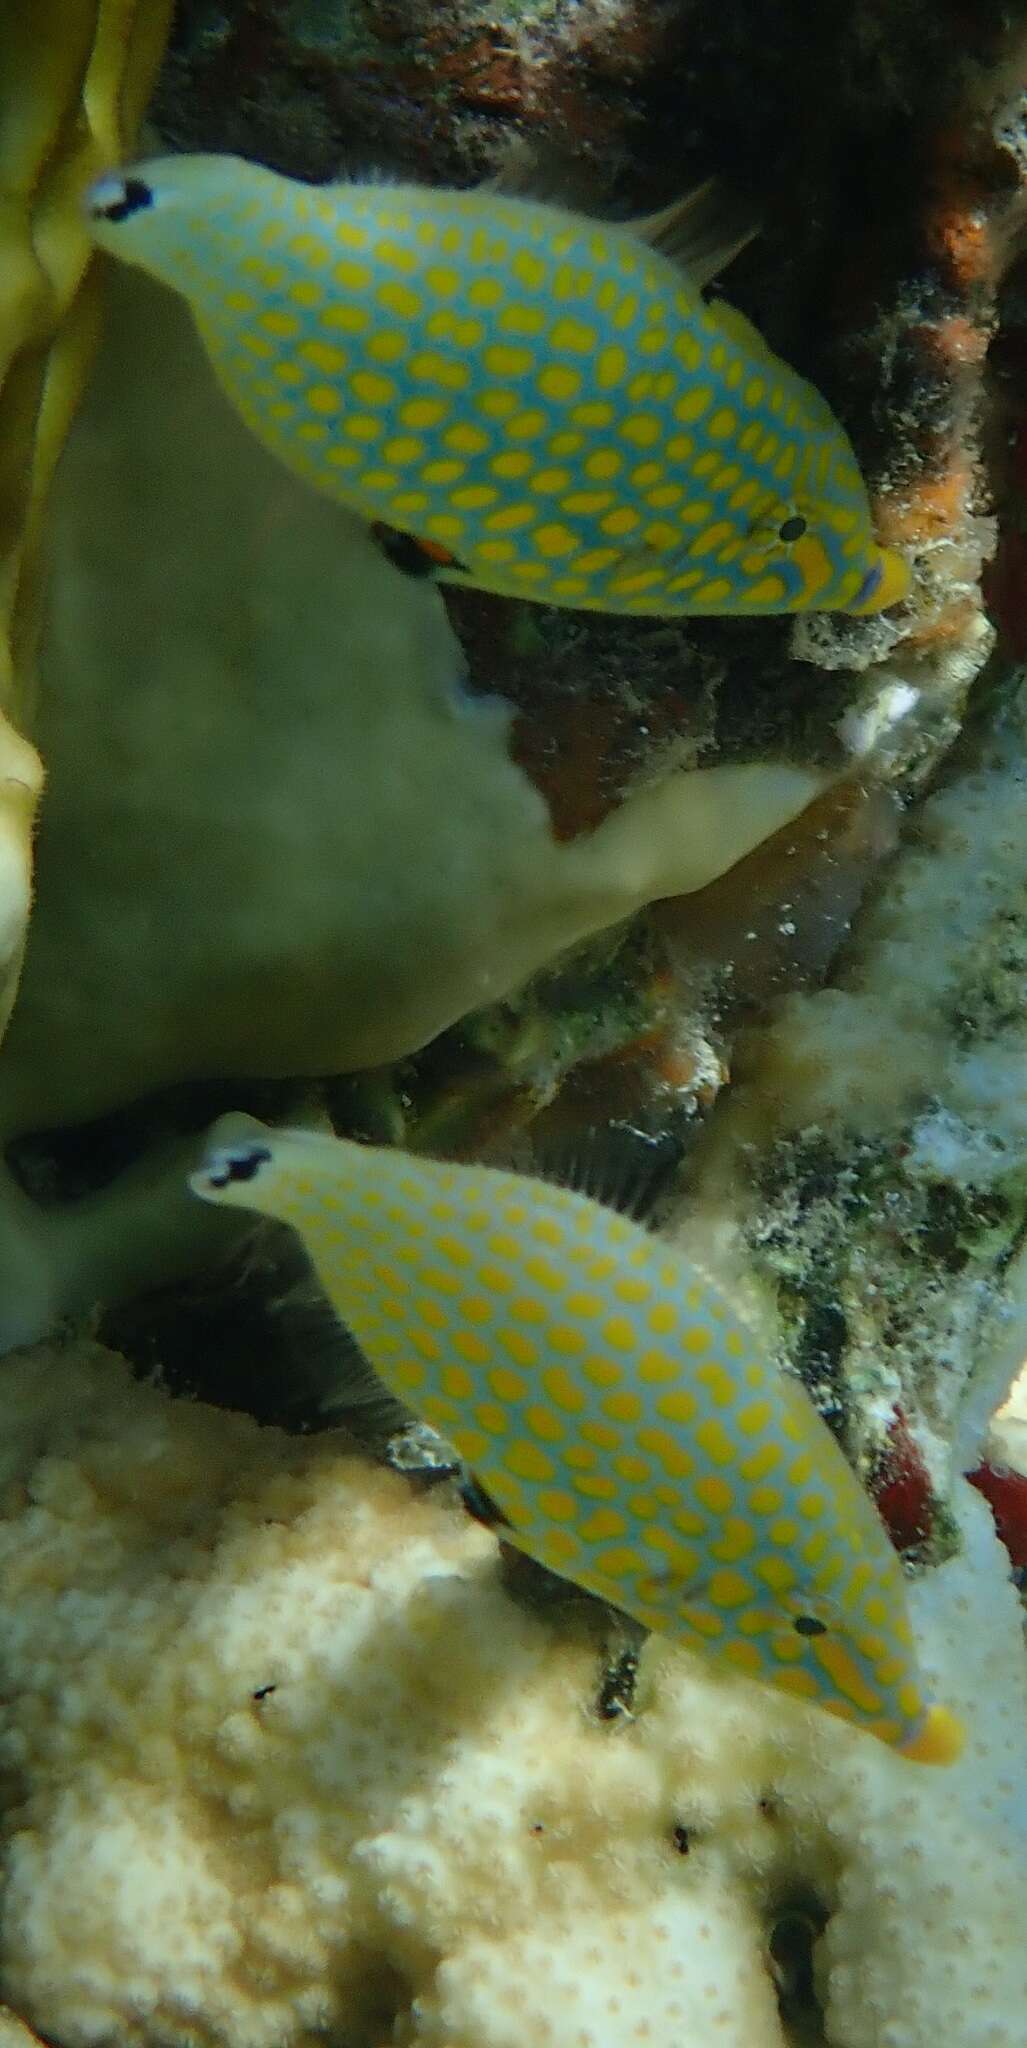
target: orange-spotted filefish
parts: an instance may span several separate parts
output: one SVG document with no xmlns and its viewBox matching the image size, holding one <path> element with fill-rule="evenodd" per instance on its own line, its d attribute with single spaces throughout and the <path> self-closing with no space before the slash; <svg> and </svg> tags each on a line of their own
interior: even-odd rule
<svg viewBox="0 0 1027 2048">
<path fill-rule="evenodd" d="M 509 1523 L 508 1538 L 535 1559 L 668 1637 L 857 1725 L 919 1762 L 951 1762 L 961 1750 L 962 1729 L 950 1711 L 923 1698 L 907 1611 L 902 1567 L 869 1500 L 801 1385 L 770 1363 L 721 1294 L 677 1249 L 584 1195 L 498 1169 L 439 1162 L 309 1132 L 267 1129 L 248 1120 L 246 1133 L 228 1144 L 215 1137 L 192 1189 L 210 1201 L 252 1208 L 285 1221 L 299 1233 L 328 1297 L 385 1385 L 454 1444 Z"/>
<path fill-rule="evenodd" d="M 876 612 L 905 596 L 910 578 L 902 557 L 874 541 L 867 492 L 848 438 L 817 391 L 774 355 L 748 320 L 720 299 L 707 304 L 696 280 L 657 245 L 676 209 L 651 219 L 654 237 L 490 188 L 462 192 L 380 182 L 310 186 L 232 156 L 188 155 L 148 162 L 93 184 L 86 203 L 96 242 L 184 295 L 223 387 L 257 437 L 303 479 L 372 522 L 415 537 L 452 581 L 568 607 L 634 614 L 763 614 L 809 609 Z"/>
</svg>

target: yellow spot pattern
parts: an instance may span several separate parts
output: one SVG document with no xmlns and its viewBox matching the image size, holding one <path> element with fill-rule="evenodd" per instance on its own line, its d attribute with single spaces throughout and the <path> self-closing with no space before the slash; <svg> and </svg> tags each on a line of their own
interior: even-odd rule
<svg viewBox="0 0 1027 2048">
<path fill-rule="evenodd" d="M 532 1402 L 525 1410 L 525 1419 L 533 1434 L 547 1442 L 557 1442 L 562 1440 L 566 1434 L 564 1422 L 554 1412 L 550 1406 Z"/>
<path fill-rule="evenodd" d="M 418 318 L 422 310 L 422 301 L 419 293 L 409 286 L 397 281 L 388 281 L 379 286 L 377 296 L 379 305 L 386 311 L 404 320 L 413 321 Z"/>
<path fill-rule="evenodd" d="M 567 316 L 557 321 L 550 330 L 549 340 L 554 349 L 570 351 L 590 356 L 595 352 L 598 337 L 594 327 L 574 318 Z M 604 381 L 600 368 L 599 379 L 601 385 Z"/>
<path fill-rule="evenodd" d="M 507 1469 L 520 1479 L 541 1482 L 550 1480 L 555 1476 L 556 1468 L 551 1457 L 528 1440 L 518 1440 L 507 1447 L 503 1458 Z"/>
<path fill-rule="evenodd" d="M 560 402 L 565 402 L 576 396 L 581 387 L 581 371 L 564 364 L 548 364 L 539 372 L 538 387 L 542 397 Z"/>
<path fill-rule="evenodd" d="M 558 523 L 547 523 L 536 528 L 533 537 L 534 544 L 538 551 L 548 558 L 556 558 L 572 553 L 577 545 L 576 537 L 573 531 L 567 527 Z"/>
</svg>

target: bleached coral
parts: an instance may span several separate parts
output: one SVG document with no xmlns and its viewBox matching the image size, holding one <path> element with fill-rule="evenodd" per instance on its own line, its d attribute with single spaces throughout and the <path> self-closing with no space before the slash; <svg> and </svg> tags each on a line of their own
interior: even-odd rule
<svg viewBox="0 0 1027 2048">
<path fill-rule="evenodd" d="M 1020 1372 L 1005 1403 L 992 1419 L 989 1435 L 989 1450 L 992 1461 L 1027 1478 L 1027 1365 Z"/>
<path fill-rule="evenodd" d="M 602 1722 L 592 1711 L 600 1672 L 595 1639 L 574 1607 L 543 1622 L 503 1590 L 494 1540 L 445 1496 L 426 1497 L 329 1439 L 298 1440 L 134 1384 L 111 1354 L 83 1347 L 7 1361 L 0 1469 L 0 1757 L 12 1795 L 3 1835 L 2 1984 L 10 2003 L 65 2048 L 115 2039 L 126 2048 L 310 2048 L 327 2034 L 357 2048 L 523 2048 L 527 2040 L 600 2048 L 783 2048 L 767 1950 L 773 1923 L 796 1908 L 827 1916 L 816 1959 L 826 2044 L 852 2048 L 1019 2048 L 1027 1987 L 1021 1928 L 1027 1822 L 1012 1809 L 1027 1759 L 1027 1677 L 1016 1602 L 982 1502 L 966 1505 L 967 1551 L 914 1590 L 925 1662 L 971 1727 L 968 1757 L 947 1771 L 914 1766 L 839 1723 L 655 1645 L 633 1723 Z"/>
<path fill-rule="evenodd" d="M 11 2014 L 0 2007 L 0 2048 L 39 2048 L 38 2037 Z"/>
</svg>

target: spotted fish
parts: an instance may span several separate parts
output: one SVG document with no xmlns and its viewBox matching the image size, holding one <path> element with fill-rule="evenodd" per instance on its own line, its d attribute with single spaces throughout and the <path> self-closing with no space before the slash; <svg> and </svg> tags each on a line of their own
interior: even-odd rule
<svg viewBox="0 0 1027 2048">
<path fill-rule="evenodd" d="M 848 439 L 818 392 L 775 356 L 746 318 L 722 301 L 706 302 L 695 279 L 637 232 L 491 189 L 466 192 L 377 183 L 312 187 L 232 156 L 184 156 L 153 161 L 94 183 L 86 201 L 95 241 L 183 294 L 221 382 L 251 430 L 293 471 L 370 522 L 415 537 L 452 580 L 566 607 L 633 614 L 764 614 L 811 609 L 874 613 L 907 594 L 908 571 L 899 554 L 874 542 L 866 490 Z"/>
<path fill-rule="evenodd" d="M 542 1563 L 658 1631 L 848 1720 L 921 1762 L 948 1762 L 959 1753 L 962 1729 L 946 1708 L 926 1704 L 918 1682 L 900 1564 L 871 1504 L 800 1384 L 775 1370 L 717 1290 L 675 1248 L 583 1195 L 496 1169 L 441 1163 L 317 1134 L 252 1126 L 252 1133 L 213 1147 L 190 1185 L 208 1200 L 261 1210 L 298 1230 L 328 1296 L 386 1385 L 456 1445 L 509 1522 L 509 1539 Z"/>
</svg>

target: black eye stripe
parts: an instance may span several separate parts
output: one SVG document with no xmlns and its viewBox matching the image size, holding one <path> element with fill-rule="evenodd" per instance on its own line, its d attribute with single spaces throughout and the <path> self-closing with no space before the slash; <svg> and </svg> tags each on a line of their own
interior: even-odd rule
<svg viewBox="0 0 1027 2048">
<path fill-rule="evenodd" d="M 271 1152 L 266 1146 L 255 1143 L 237 1149 L 225 1150 L 214 1155 L 208 1170 L 208 1178 L 212 1187 L 222 1188 L 233 1182 L 246 1182 L 254 1178 L 260 1167 L 271 1160 Z"/>
<path fill-rule="evenodd" d="M 120 197 L 110 204 L 97 207 L 94 211 L 96 217 L 118 224 L 137 212 L 153 204 L 153 191 L 144 181 L 136 178 L 124 179 Z"/>
</svg>

